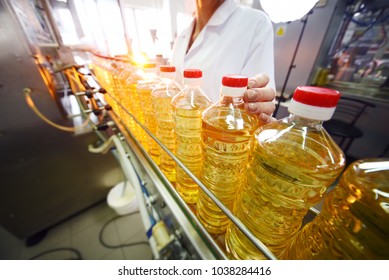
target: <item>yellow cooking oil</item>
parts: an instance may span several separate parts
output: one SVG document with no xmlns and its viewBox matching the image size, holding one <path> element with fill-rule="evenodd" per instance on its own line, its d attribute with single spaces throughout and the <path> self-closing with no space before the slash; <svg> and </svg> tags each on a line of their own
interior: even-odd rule
<svg viewBox="0 0 389 280">
<path fill-rule="evenodd" d="M 155 115 L 155 112 L 152 101 L 151 94 L 156 85 L 160 82 L 160 78 L 156 74 L 157 71 L 155 63 L 144 64 L 143 66 L 145 73 L 141 80 L 139 80 L 136 86 L 136 90 L 139 100 L 139 107 L 134 110 L 138 111 L 142 110 L 143 118 L 143 124 L 155 137 L 156 135 L 157 127 Z M 154 161 L 158 166 L 160 162 L 159 151 L 159 146 L 149 134 L 146 134 L 147 146 L 149 155 Z"/>
<path fill-rule="evenodd" d="M 172 98 L 178 94 L 182 89 L 180 84 L 175 81 L 176 75 L 176 69 L 174 66 L 166 65 L 160 65 L 160 76 L 161 80 L 159 84 L 155 86 L 152 92 L 151 97 L 154 109 L 157 127 L 156 132 L 156 136 L 161 143 L 172 152 L 175 152 L 175 133 L 173 115 L 173 110 L 171 103 Z M 170 182 L 174 184 L 176 181 L 176 165 L 174 160 L 159 146 L 160 163 L 159 166 L 161 170 Z"/>
<path fill-rule="evenodd" d="M 176 148 L 176 156 L 185 166 L 194 175 L 198 178 L 202 167 L 202 159 L 201 136 L 202 114 L 205 109 L 212 105 L 212 101 L 210 100 L 201 88 L 202 82 L 202 71 L 199 69 L 185 69 L 183 74 L 184 78 L 184 87 L 182 91 L 172 99 L 172 103 L 174 121 Z M 185 202 L 189 204 L 197 204 L 199 186 L 194 181 L 178 164 L 176 167 L 176 189 Z"/>
<path fill-rule="evenodd" d="M 335 181 L 343 169 L 346 157 L 322 126 L 323 120 L 327 120 L 331 117 L 339 97 L 339 93 L 315 88 L 304 88 L 296 90 L 294 98 L 289 109 L 291 113 L 289 117 L 264 125 L 258 128 L 253 137 L 253 151 L 247 171 L 246 185 L 239 194 L 236 201 L 235 214 L 242 223 L 279 258 L 289 241 L 301 228 L 303 219 L 309 208 L 319 203 L 327 190 Z M 234 224 L 230 224 L 225 237 L 227 252 L 230 258 L 237 259 L 264 259 L 265 257 Z M 304 96 L 308 95 L 307 100 L 301 100 L 309 104 L 297 102 L 299 92 Z M 324 106 L 319 102 L 323 98 Z M 311 109 L 315 106 L 315 110 Z"/>
<path fill-rule="evenodd" d="M 389 158 L 365 158 L 351 163 L 341 177 L 337 186 L 328 193 L 324 200 L 321 212 L 296 235 L 290 242 L 282 255 L 282 259 L 292 259 L 343 260 L 365 260 L 382 259 L 387 260 L 389 256 L 389 226 L 388 222 L 389 216 Z"/>
<path fill-rule="evenodd" d="M 243 96 L 246 89 L 248 79 L 242 76 L 236 75 L 228 75 L 223 77 L 221 93 L 221 99 L 216 103 L 204 111 L 202 119 L 202 139 L 203 161 L 200 178 L 203 183 L 216 197 L 227 208 L 232 211 L 236 196 L 243 186 L 245 179 L 245 175 L 251 144 L 251 137 L 253 133 L 258 126 L 258 118 L 254 115 L 250 115 L 244 108 Z M 229 218 L 223 212 L 208 196 L 203 190 L 200 190 L 197 205 L 197 215 L 200 221 L 208 232 L 214 234 L 220 234 L 225 232 L 230 222 Z"/>
</svg>

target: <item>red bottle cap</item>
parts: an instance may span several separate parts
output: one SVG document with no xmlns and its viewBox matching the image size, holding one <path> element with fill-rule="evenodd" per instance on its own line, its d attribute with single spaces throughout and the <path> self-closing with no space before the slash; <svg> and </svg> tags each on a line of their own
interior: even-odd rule
<svg viewBox="0 0 389 280">
<path fill-rule="evenodd" d="M 293 99 L 298 102 L 304 104 L 319 107 L 325 107 L 327 108 L 336 107 L 337 103 L 340 98 L 340 92 L 336 90 L 321 87 L 311 86 L 300 86 L 296 88 L 293 97 Z"/>
<path fill-rule="evenodd" d="M 202 76 L 202 71 L 198 69 L 185 69 L 183 74 L 184 78 L 201 78 Z"/>
<path fill-rule="evenodd" d="M 161 65 L 160 68 L 160 72 L 175 72 L 176 70 L 175 66 L 165 65 Z"/>
<path fill-rule="evenodd" d="M 223 76 L 222 81 L 222 85 L 228 87 L 232 87 L 236 88 L 243 87 L 247 87 L 248 83 L 248 77 L 242 76 L 243 75 L 238 75 L 232 74 L 234 75 L 229 75 Z"/>
</svg>

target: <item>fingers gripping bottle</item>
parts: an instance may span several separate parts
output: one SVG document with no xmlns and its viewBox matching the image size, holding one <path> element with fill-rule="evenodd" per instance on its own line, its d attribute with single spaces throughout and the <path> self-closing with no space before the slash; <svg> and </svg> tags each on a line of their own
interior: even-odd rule
<svg viewBox="0 0 389 280">
<path fill-rule="evenodd" d="M 195 176 L 199 178 L 202 162 L 201 137 L 202 114 L 204 110 L 210 106 L 212 102 L 206 95 L 201 88 L 202 82 L 202 71 L 198 69 L 186 69 L 183 74 L 184 78 L 184 89 L 172 99 L 172 105 L 174 113 L 176 148 L 176 155 Z M 178 166 L 176 168 L 176 189 L 187 204 L 195 204 L 197 201 L 199 186 L 189 176 L 183 169 Z"/>
<path fill-rule="evenodd" d="M 327 189 L 336 179 L 344 167 L 346 157 L 322 126 L 322 122 L 330 119 L 334 111 L 340 95 L 338 91 L 317 87 L 309 87 L 303 86 L 296 89 L 288 109 L 290 113 L 289 117 L 262 126 L 255 132 L 254 137 L 253 151 L 247 174 L 247 184 L 239 194 L 237 198 L 235 216 L 260 240 L 278 257 L 288 242 L 301 227 L 302 221 L 309 208 L 317 204 L 325 193 Z M 230 258 L 239 259 L 260 259 L 265 258 L 261 253 L 241 232 L 236 226 L 231 224 L 226 233 L 226 248 Z"/>
<path fill-rule="evenodd" d="M 236 195 L 241 188 L 245 179 L 244 174 L 247 167 L 248 158 L 250 149 L 251 137 L 258 125 L 257 116 L 248 114 L 244 108 L 243 95 L 247 88 L 248 78 L 240 75 L 229 75 L 222 78 L 221 99 L 216 103 L 204 111 L 202 119 L 202 137 L 203 163 L 200 175 L 200 179 L 211 192 L 228 208 L 232 211 Z M 224 233 L 230 221 L 228 218 L 212 200 L 208 197 L 204 191 L 199 190 L 199 196 L 197 206 L 197 216 L 207 230 L 212 234 L 217 234 Z"/>
<path fill-rule="evenodd" d="M 137 84 L 136 89 L 139 99 L 140 110 L 141 109 L 143 113 L 143 117 L 144 125 L 149 129 L 152 134 L 156 135 L 156 129 L 157 131 L 155 114 L 151 97 L 152 90 L 159 84 L 160 80 L 156 73 L 157 71 L 155 63 L 150 63 L 143 66 L 145 73 L 141 80 Z M 159 145 L 147 134 L 147 141 L 148 153 L 158 166 L 160 162 L 159 153 Z"/>
<path fill-rule="evenodd" d="M 282 256 L 282 259 L 389 259 L 389 176 L 389 158 L 374 158 L 360 160 L 352 163 L 342 175 L 337 186 L 326 195 L 321 212 L 312 222 L 307 224 L 292 240 Z"/>
<path fill-rule="evenodd" d="M 160 66 L 160 72 L 161 82 L 153 89 L 151 97 L 155 114 L 157 127 L 156 130 L 156 136 L 170 151 L 175 152 L 175 144 L 173 114 L 173 110 L 171 103 L 172 98 L 181 91 L 181 87 L 175 80 L 176 74 L 176 70 L 174 66 Z M 176 179 L 176 172 L 175 161 L 164 151 L 159 146 L 160 162 L 160 168 L 171 183 L 175 183 Z"/>
</svg>

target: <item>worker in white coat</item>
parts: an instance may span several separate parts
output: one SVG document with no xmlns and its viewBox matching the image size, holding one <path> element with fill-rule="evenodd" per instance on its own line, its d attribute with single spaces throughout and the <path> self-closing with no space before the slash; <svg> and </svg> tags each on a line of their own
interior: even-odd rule
<svg viewBox="0 0 389 280">
<path fill-rule="evenodd" d="M 239 74 L 249 77 L 249 89 L 245 92 L 246 109 L 257 115 L 262 122 L 268 122 L 275 107 L 273 101 L 275 94 L 274 71 L 274 36 L 272 24 L 266 14 L 259 10 L 237 5 L 234 0 L 196 0 L 196 15 L 190 26 L 183 31 L 175 40 L 171 63 L 176 66 L 178 73 L 182 73 L 185 68 L 197 68 L 203 70 L 203 91 L 214 101 L 219 100 L 221 80 L 224 75 L 231 74 Z"/>
</svg>

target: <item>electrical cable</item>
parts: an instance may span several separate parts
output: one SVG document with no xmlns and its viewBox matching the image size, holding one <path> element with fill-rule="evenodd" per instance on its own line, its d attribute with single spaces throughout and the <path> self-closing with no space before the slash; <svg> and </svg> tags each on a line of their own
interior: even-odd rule
<svg viewBox="0 0 389 280">
<path fill-rule="evenodd" d="M 145 245 L 150 246 L 149 242 L 145 241 L 141 241 L 137 242 L 127 243 L 115 245 L 111 245 L 106 243 L 103 238 L 104 231 L 109 224 L 118 219 L 140 213 L 139 211 L 135 211 L 125 215 L 119 216 L 117 216 L 109 220 L 105 223 L 100 231 L 99 236 L 99 240 L 102 245 L 108 248 L 114 249 L 118 248 L 136 246 L 141 245 Z"/>
<path fill-rule="evenodd" d="M 42 256 L 53 252 L 60 251 L 70 251 L 76 254 L 78 258 L 72 259 L 74 258 L 68 259 L 71 260 L 82 260 L 82 258 L 81 253 L 77 250 L 72 248 L 60 247 L 62 248 L 57 248 L 42 252 L 42 253 L 36 255 L 29 259 L 31 260 L 35 260 Z"/>
<path fill-rule="evenodd" d="M 38 109 L 35 105 L 30 95 L 32 89 L 28 88 L 24 88 L 23 91 L 27 103 L 29 107 L 33 110 L 36 115 L 48 124 L 60 130 L 68 132 L 75 132 L 80 129 L 84 128 L 89 122 L 90 118 L 90 114 L 89 114 L 87 119 L 80 126 L 72 127 L 68 127 L 56 124 L 43 115 Z"/>
</svg>

